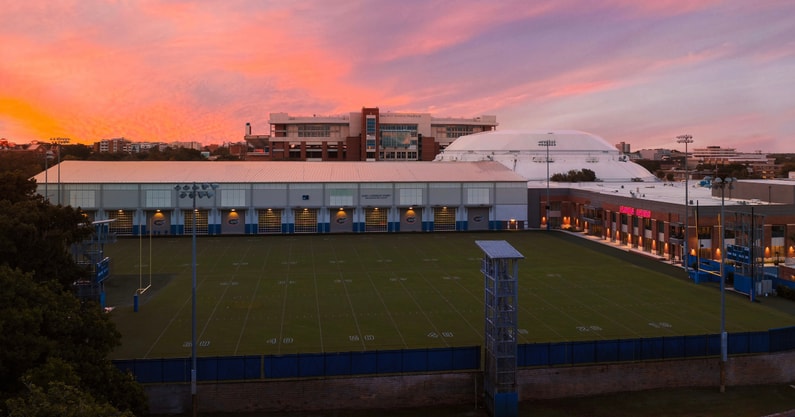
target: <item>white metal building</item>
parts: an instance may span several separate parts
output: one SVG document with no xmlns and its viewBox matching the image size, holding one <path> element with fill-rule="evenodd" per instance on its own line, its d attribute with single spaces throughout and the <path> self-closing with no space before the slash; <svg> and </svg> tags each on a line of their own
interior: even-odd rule
<svg viewBox="0 0 795 417">
<path fill-rule="evenodd" d="M 417 162 L 372 163 L 368 162 L 230 162 L 208 161 L 190 162 L 156 161 L 116 162 L 94 161 L 63 161 L 60 168 L 52 168 L 35 176 L 39 192 L 52 202 L 82 208 L 93 220 L 116 219 L 112 224 L 113 231 L 119 234 L 181 235 L 192 232 L 194 199 L 181 197 L 175 186 L 208 183 L 219 184 L 212 198 L 195 198 L 197 234 L 323 233 L 494 230 L 527 227 L 527 181 L 496 162 L 455 163 Z"/>
</svg>

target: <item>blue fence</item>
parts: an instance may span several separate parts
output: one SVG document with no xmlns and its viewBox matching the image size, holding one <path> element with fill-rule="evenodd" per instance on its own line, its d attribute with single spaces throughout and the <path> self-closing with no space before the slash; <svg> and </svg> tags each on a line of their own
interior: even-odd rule
<svg viewBox="0 0 795 417">
<path fill-rule="evenodd" d="M 481 347 L 466 347 L 307 354 L 207 357 L 197 358 L 197 381 L 261 380 L 266 379 L 421 373 L 477 370 L 481 369 Z M 715 334 L 650 338 L 523 344 L 518 346 L 517 363 L 518 367 L 542 367 L 654 360 L 695 358 L 720 355 L 720 335 Z M 173 383 L 190 382 L 191 358 L 176 358 L 172 359 L 138 359 L 113 361 L 123 371 L 129 370 L 140 383 Z M 728 334 L 727 349 L 729 355 L 773 353 L 795 349 L 795 326 L 765 331 Z"/>
<path fill-rule="evenodd" d="M 197 358 L 197 381 L 263 380 L 269 379 L 361 375 L 442 372 L 480 369 L 480 346 L 466 347 L 423 349 L 308 354 L 239 356 L 223 357 L 205 357 Z M 140 383 L 169 383 L 190 382 L 191 358 L 174 358 L 172 359 L 139 359 L 114 361 L 115 366 L 124 371 L 130 371 Z"/>
</svg>

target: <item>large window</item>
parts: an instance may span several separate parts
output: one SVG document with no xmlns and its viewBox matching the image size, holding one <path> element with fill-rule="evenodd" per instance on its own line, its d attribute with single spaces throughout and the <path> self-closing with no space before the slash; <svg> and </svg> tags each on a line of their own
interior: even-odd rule
<svg viewBox="0 0 795 417">
<path fill-rule="evenodd" d="M 455 225 L 456 226 L 455 220 L 456 212 L 455 208 L 443 207 L 434 207 L 434 231 L 456 231 Z"/>
<path fill-rule="evenodd" d="M 281 233 L 282 229 L 282 219 L 281 221 L 282 213 L 280 209 L 258 210 L 258 233 L 264 234 L 265 233 Z"/>
<path fill-rule="evenodd" d="M 321 124 L 319 125 L 313 125 L 298 125 L 298 137 L 307 138 L 326 137 L 330 137 L 330 126 Z"/>
<path fill-rule="evenodd" d="M 447 126 L 445 130 L 446 136 L 447 138 L 454 139 L 464 135 L 473 134 L 474 130 L 473 126 Z"/>
<path fill-rule="evenodd" d="M 194 223 L 194 210 L 183 210 L 184 226 L 184 234 L 193 234 L 194 226 L 197 234 L 205 235 L 208 234 L 209 226 L 208 228 L 209 210 L 201 210 L 197 209 L 195 212 L 195 226 Z"/>
</svg>

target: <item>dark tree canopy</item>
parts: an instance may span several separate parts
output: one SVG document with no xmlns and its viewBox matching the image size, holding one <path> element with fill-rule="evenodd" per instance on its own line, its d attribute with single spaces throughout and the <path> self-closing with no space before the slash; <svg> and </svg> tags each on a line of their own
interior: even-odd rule
<svg viewBox="0 0 795 417">
<path fill-rule="evenodd" d="M 147 410 L 142 388 L 130 376 L 122 373 L 107 358 L 109 353 L 120 344 L 121 337 L 107 314 L 94 302 L 80 300 L 73 294 L 72 283 L 90 277 L 88 271 L 73 261 L 69 251 L 70 245 L 88 238 L 93 230 L 86 223 L 82 211 L 71 207 L 54 206 L 35 193 L 36 184 L 19 170 L 9 171 L 0 167 L 0 376 L 0 415 L 69 415 L 58 412 L 65 402 L 85 405 L 87 410 L 97 410 L 97 414 L 91 413 L 81 415 L 123 415 L 117 410 L 128 410 L 140 415 Z"/>
<path fill-rule="evenodd" d="M 560 182 L 593 182 L 598 180 L 594 171 L 587 169 L 580 170 L 570 170 L 567 174 L 558 173 L 553 175 L 550 179 L 551 181 Z"/>
</svg>

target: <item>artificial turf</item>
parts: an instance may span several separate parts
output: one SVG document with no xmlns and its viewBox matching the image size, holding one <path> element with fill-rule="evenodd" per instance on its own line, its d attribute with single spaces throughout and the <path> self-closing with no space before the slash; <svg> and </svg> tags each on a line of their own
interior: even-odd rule
<svg viewBox="0 0 795 417">
<path fill-rule="evenodd" d="M 680 268 L 562 232 L 526 231 L 518 232 L 304 235 L 200 236 L 197 240 L 197 355 L 216 356 L 357 351 L 392 349 L 483 345 L 483 277 L 479 269 L 482 254 L 475 240 L 505 240 L 526 257 L 519 264 L 519 343 L 614 339 L 719 333 L 721 296 L 714 286 L 692 284 Z M 112 354 L 113 359 L 189 357 L 192 319 L 192 241 L 190 237 L 124 238 L 105 247 L 105 254 L 112 258 L 111 277 L 106 282 L 107 305 L 123 337 L 123 345 Z M 795 317 L 764 302 L 750 302 L 747 297 L 728 292 L 726 298 L 726 328 L 729 333 L 755 331 L 795 325 Z M 151 287 L 138 297 L 138 313 L 132 310 L 135 290 L 150 283 Z"/>
</svg>

